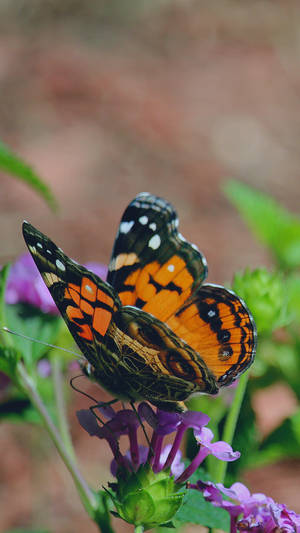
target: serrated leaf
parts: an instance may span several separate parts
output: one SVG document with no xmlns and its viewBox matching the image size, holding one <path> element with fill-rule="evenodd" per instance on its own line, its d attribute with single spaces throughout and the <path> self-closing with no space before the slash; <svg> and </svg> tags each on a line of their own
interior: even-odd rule
<svg viewBox="0 0 300 533">
<path fill-rule="evenodd" d="M 264 244 L 270 248 L 280 266 L 284 268 L 294 268 L 300 265 L 300 218 L 295 215 L 291 214 L 278 203 L 270 196 L 239 182 L 232 180 L 227 183 L 224 188 L 225 194 L 238 210 L 253 232 Z"/>
<path fill-rule="evenodd" d="M 181 507 L 175 516 L 174 520 L 175 524 L 179 522 L 184 523 L 192 523 L 204 526 L 210 528 L 219 528 L 226 532 L 229 532 L 230 522 L 230 518 L 228 512 L 223 509 L 217 507 L 206 501 L 203 496 L 199 491 L 190 489 L 185 496 Z"/>
<path fill-rule="evenodd" d="M 51 209 L 55 211 L 57 208 L 57 203 L 51 190 L 29 165 L 23 161 L 20 157 L 15 154 L 6 146 L 0 142 L 0 170 L 1 170 L 25 182 L 43 198 Z"/>
</svg>

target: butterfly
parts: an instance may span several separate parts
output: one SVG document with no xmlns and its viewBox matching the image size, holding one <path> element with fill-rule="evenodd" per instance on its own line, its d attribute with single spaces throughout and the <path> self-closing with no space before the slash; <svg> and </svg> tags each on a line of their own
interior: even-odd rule
<svg viewBox="0 0 300 533">
<path fill-rule="evenodd" d="M 116 398 L 132 402 L 145 400 L 166 411 L 182 411 L 185 407 L 184 401 L 196 393 L 216 394 L 220 387 L 229 385 L 253 363 L 256 345 L 256 329 L 254 321 L 244 302 L 233 292 L 221 286 L 203 283 L 207 274 L 207 266 L 205 258 L 195 245 L 188 242 L 178 231 L 178 219 L 174 207 L 163 199 L 148 193 L 139 193 L 126 208 L 120 223 L 105 281 L 71 259 L 46 236 L 25 221 L 23 225 L 23 233 L 26 243 L 39 271 L 72 335 L 88 363 L 90 376 Z"/>
</svg>

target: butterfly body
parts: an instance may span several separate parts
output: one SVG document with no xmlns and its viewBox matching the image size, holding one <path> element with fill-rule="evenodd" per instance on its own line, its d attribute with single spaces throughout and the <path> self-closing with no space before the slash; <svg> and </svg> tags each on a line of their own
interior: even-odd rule
<svg viewBox="0 0 300 533">
<path fill-rule="evenodd" d="M 90 375 L 114 396 L 124 400 L 135 401 L 146 400 L 166 410 L 182 410 L 184 401 L 195 393 L 204 392 L 215 395 L 221 386 L 230 384 L 252 363 L 255 351 L 256 333 L 254 321 L 244 303 L 233 293 L 220 286 L 202 284 L 206 276 L 207 268 L 205 259 L 196 247 L 187 242 L 177 231 L 178 219 L 172 205 L 162 199 L 146 193 L 140 193 L 128 206 L 121 220 L 110 263 L 107 281 L 102 280 L 84 267 L 71 260 L 47 237 L 26 222 L 23 227 L 24 238 L 42 276 L 73 337 L 90 365 Z"/>
</svg>

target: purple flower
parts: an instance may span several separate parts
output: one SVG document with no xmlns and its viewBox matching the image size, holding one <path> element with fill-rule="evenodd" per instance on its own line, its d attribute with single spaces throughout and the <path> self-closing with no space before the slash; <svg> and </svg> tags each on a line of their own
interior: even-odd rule
<svg viewBox="0 0 300 533">
<path fill-rule="evenodd" d="M 38 308 L 47 313 L 58 314 L 58 310 L 30 254 L 24 254 L 11 266 L 6 287 L 6 303 L 13 304 L 20 302 L 28 303 Z"/>
<path fill-rule="evenodd" d="M 199 445 L 199 450 L 197 454 L 190 464 L 177 481 L 182 482 L 186 481 L 199 466 L 208 455 L 211 454 L 217 458 L 221 460 L 229 462 L 234 461 L 240 457 L 240 452 L 233 452 L 232 447 L 227 443 L 223 441 L 218 441 L 214 443 L 211 442 L 214 436 L 212 431 L 208 428 L 204 427 L 194 427 L 194 435 Z"/>
<path fill-rule="evenodd" d="M 241 483 L 234 483 L 229 489 L 220 484 L 199 481 L 194 485 L 190 485 L 190 487 L 201 491 L 207 501 L 211 502 L 216 506 L 221 507 L 229 512 L 231 521 L 231 533 L 241 532 L 258 533 L 300 533 L 300 516 L 294 512 L 287 509 L 285 505 L 275 503 L 272 499 L 261 493 L 251 494 L 247 487 Z M 228 498 L 224 499 L 223 494 Z"/>
<path fill-rule="evenodd" d="M 40 274 L 29 252 L 25 253 L 11 266 L 6 287 L 6 303 L 13 304 L 20 302 L 31 304 L 46 313 L 60 314 Z M 87 268 L 103 279 L 106 279 L 107 269 L 104 265 L 92 262 L 86 265 Z"/>
<path fill-rule="evenodd" d="M 213 436 L 212 431 L 202 427 L 210 421 L 208 416 L 200 412 L 187 411 L 179 414 L 166 412 L 158 410 L 156 414 L 149 405 L 144 402 L 139 405 L 138 411 L 139 419 L 134 411 L 124 409 L 116 413 L 111 406 L 99 409 L 103 416 L 110 419 L 100 427 L 96 416 L 89 410 L 81 410 L 77 414 L 80 423 L 91 436 L 96 436 L 107 440 L 114 454 L 114 460 L 112 466 L 112 472 L 117 473 L 117 466 L 121 466 L 136 472 L 141 464 L 148 463 L 152 468 L 152 472 L 157 473 L 169 469 L 178 484 L 184 483 L 198 467 L 206 455 L 212 453 L 221 460 L 230 461 L 237 459 L 239 455 L 238 451 L 234 453 L 229 445 L 223 442 L 211 443 Z M 199 442 L 200 451 L 186 470 L 181 460 L 181 453 L 179 449 L 184 435 L 188 428 L 193 428 Z M 137 432 L 141 420 L 145 420 L 152 428 L 152 435 L 147 452 L 138 445 Z M 118 442 L 121 435 L 127 435 L 129 439 L 129 452 L 123 456 L 120 452 Z M 171 433 L 175 433 L 173 443 L 163 447 L 164 438 Z"/>
</svg>

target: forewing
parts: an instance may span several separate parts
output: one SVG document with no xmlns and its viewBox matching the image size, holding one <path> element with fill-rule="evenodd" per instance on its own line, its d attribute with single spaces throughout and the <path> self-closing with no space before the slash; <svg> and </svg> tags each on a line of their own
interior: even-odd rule
<svg viewBox="0 0 300 533">
<path fill-rule="evenodd" d="M 89 362 L 95 366 L 99 358 L 101 344 L 111 321 L 112 315 L 120 306 L 119 298 L 111 286 L 84 267 L 74 262 L 46 236 L 25 221 L 23 227 L 23 235 L 29 250 L 41 274 L 43 279 L 51 294 L 74 339 Z"/>
<path fill-rule="evenodd" d="M 177 230 L 178 224 L 177 214 L 171 204 L 160 198 L 148 193 L 141 193 L 129 204 L 122 217 L 111 258 L 107 280 L 118 292 L 123 305 L 133 305 L 153 315 L 161 320 L 165 321 L 180 308 L 185 301 L 189 298 L 206 277 L 207 270 L 205 258 L 196 247 L 185 240 Z"/>
<path fill-rule="evenodd" d="M 256 327 L 250 312 L 244 303 L 237 295 L 221 286 L 207 284 L 199 287 L 191 298 L 176 314 L 167 321 L 172 330 L 181 338 L 185 340 L 192 348 L 198 352 L 215 377 L 219 386 L 228 385 L 250 366 L 254 359 L 256 347 Z"/>
</svg>

